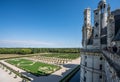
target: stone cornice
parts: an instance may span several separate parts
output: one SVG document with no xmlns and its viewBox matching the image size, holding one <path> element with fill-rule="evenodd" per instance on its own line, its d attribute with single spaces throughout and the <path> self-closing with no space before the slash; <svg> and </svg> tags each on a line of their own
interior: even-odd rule
<svg viewBox="0 0 120 82">
<path fill-rule="evenodd" d="M 85 52 L 94 53 L 101 53 L 101 50 L 99 49 L 81 49 L 81 52 Z"/>
</svg>

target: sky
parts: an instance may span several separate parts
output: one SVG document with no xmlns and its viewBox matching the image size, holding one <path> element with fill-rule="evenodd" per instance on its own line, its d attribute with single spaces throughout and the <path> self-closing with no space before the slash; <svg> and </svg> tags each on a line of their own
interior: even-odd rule
<svg viewBox="0 0 120 82">
<path fill-rule="evenodd" d="M 90 7 L 92 11 L 97 8 L 97 5 L 100 0 L 0 0 L 0 47 L 26 47 L 53 48 L 78 48 L 83 46 L 81 46 L 82 36 L 83 16 L 83 12 L 85 8 Z M 120 0 L 107 0 L 107 2 L 111 5 L 111 9 L 114 10 L 117 8 L 120 8 Z M 93 18 L 93 11 L 92 13 L 92 20 Z"/>
</svg>

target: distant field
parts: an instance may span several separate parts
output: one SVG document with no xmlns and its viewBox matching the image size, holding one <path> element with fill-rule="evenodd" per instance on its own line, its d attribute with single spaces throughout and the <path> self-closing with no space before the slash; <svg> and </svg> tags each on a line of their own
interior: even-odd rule
<svg viewBox="0 0 120 82">
<path fill-rule="evenodd" d="M 33 54 L 25 55 L 13 54 L 0 54 L 0 59 L 4 59 L 15 58 L 22 57 L 26 57 L 33 56 Z"/>
<path fill-rule="evenodd" d="M 43 54 L 43 53 L 37 53 L 35 54 L 28 54 L 24 55 L 16 54 L 0 54 L 0 59 L 7 59 L 14 58 L 27 57 L 38 55 L 39 55 Z M 45 54 L 46 54 L 45 52 L 44 55 Z"/>
<path fill-rule="evenodd" d="M 13 54 L 0 54 L 0 59 L 3 59 L 15 57 L 19 57 L 21 55 Z"/>
<path fill-rule="evenodd" d="M 55 65 L 47 64 L 39 62 L 31 61 L 33 60 L 21 59 L 9 59 L 11 60 L 7 60 L 5 61 L 20 68 L 35 75 L 37 76 L 44 75 L 48 75 L 54 72 L 55 72 L 55 71 L 60 69 L 60 67 Z"/>
<path fill-rule="evenodd" d="M 26 57 L 38 55 L 39 56 L 40 55 L 41 56 L 50 57 L 63 58 L 71 59 L 75 59 L 81 56 L 80 55 L 79 53 L 37 53 L 35 54 L 29 54 L 25 55 L 13 54 L 0 54 L 0 59 L 6 59 L 13 58 L 22 57 Z"/>
<path fill-rule="evenodd" d="M 81 56 L 79 55 L 81 54 L 75 53 L 55 53 L 51 54 L 44 54 L 40 56 L 50 57 L 63 58 L 71 59 L 75 59 Z"/>
</svg>

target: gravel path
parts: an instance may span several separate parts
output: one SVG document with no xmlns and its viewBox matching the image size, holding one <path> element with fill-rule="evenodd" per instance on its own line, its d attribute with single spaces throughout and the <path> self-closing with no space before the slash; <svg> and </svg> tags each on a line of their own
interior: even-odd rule
<svg viewBox="0 0 120 82">
<path fill-rule="evenodd" d="M 14 79 L 15 75 L 13 72 L 10 76 L 9 73 L 11 71 L 7 71 L 7 73 L 4 68 L 4 71 L 1 67 L 0 70 L 0 82 L 21 82 L 23 80 L 19 77 L 15 78 Z"/>
</svg>

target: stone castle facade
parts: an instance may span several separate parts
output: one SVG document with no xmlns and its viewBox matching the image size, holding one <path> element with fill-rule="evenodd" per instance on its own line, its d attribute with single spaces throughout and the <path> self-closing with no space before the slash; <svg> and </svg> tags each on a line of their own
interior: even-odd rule
<svg viewBox="0 0 120 82">
<path fill-rule="evenodd" d="M 82 28 L 82 42 L 83 48 L 81 51 L 81 64 L 80 72 L 81 70 L 80 78 L 80 82 L 120 82 L 120 9 L 114 10 L 116 11 L 111 11 L 111 8 L 109 4 L 107 4 L 106 0 L 101 0 L 98 4 L 97 10 L 96 8 L 94 11 L 94 24 L 92 27 L 91 20 L 91 9 L 89 8 L 85 9 L 84 12 L 84 24 Z"/>
</svg>

